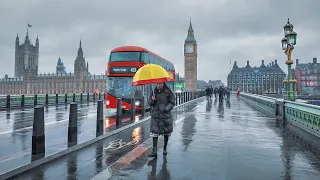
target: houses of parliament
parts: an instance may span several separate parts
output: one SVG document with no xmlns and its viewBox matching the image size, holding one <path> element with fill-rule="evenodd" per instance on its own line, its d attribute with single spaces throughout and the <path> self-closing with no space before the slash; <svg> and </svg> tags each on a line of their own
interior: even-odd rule
<svg viewBox="0 0 320 180">
<path fill-rule="evenodd" d="M 60 56 L 58 60 L 55 73 L 38 74 L 39 62 L 39 38 L 36 39 L 35 45 L 32 44 L 27 33 L 23 44 L 20 44 L 19 36 L 17 35 L 15 42 L 15 62 L 14 77 L 8 77 L 8 75 L 1 79 L 0 80 L 0 94 L 53 94 L 76 93 L 93 93 L 95 89 L 99 89 L 99 92 L 106 92 L 106 75 L 91 75 L 88 70 L 89 66 L 84 57 L 81 41 L 80 42 L 77 54 L 74 63 L 74 73 L 67 73 Z"/>
</svg>

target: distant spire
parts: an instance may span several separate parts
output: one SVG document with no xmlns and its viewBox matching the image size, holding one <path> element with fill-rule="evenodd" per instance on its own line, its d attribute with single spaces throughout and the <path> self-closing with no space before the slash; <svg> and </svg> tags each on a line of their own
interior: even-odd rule
<svg viewBox="0 0 320 180">
<path fill-rule="evenodd" d="M 233 68 L 234 70 L 234 68 L 238 68 L 237 63 L 237 61 L 234 61 Z"/>
<path fill-rule="evenodd" d="M 82 43 L 80 38 L 80 42 L 78 52 L 78 57 L 83 57 Z"/>
<path fill-rule="evenodd" d="M 28 31 L 27 31 L 25 39 L 25 43 L 30 42 L 28 34 Z"/>
<path fill-rule="evenodd" d="M 188 31 L 193 31 L 191 19 L 191 16 L 190 18 L 190 23 Z"/>
</svg>

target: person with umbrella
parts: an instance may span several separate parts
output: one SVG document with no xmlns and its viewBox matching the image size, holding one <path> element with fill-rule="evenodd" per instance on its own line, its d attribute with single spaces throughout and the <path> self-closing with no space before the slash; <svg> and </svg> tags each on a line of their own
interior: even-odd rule
<svg viewBox="0 0 320 180">
<path fill-rule="evenodd" d="M 150 132 L 151 130 L 150 136 L 153 137 L 153 145 L 152 152 L 147 156 L 152 157 L 157 157 L 157 147 L 158 137 L 162 135 L 164 136 L 164 140 L 163 153 L 165 155 L 167 155 L 167 146 L 169 138 L 170 135 L 173 130 L 173 123 L 171 110 L 174 108 L 175 104 L 175 98 L 171 90 L 167 87 L 165 83 L 157 83 L 156 87 L 152 93 L 149 102 L 149 104 L 152 108 L 151 115 Z"/>
<path fill-rule="evenodd" d="M 150 131 L 150 135 L 153 139 L 153 145 L 152 152 L 147 156 L 152 157 L 157 157 L 157 151 L 158 137 L 163 135 L 164 137 L 163 155 L 167 155 L 167 146 L 169 138 L 173 130 L 173 121 L 171 112 L 175 105 L 175 97 L 172 91 L 167 86 L 165 83 L 166 82 L 172 81 L 167 71 L 162 67 L 158 65 L 152 64 L 147 64 L 139 69 L 134 75 L 132 85 L 134 86 L 150 84 L 156 84 L 155 89 L 151 92 L 149 100 L 150 110 L 151 114 Z"/>
</svg>

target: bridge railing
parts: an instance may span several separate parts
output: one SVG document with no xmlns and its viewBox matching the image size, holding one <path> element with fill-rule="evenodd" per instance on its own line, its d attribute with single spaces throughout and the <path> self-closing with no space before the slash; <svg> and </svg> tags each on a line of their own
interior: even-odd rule
<svg viewBox="0 0 320 180">
<path fill-rule="evenodd" d="M 241 93 L 241 96 L 245 97 L 247 100 L 251 101 L 251 103 L 260 108 L 266 111 L 271 114 L 275 115 L 276 113 L 276 98 L 268 97 L 260 95 L 256 95 L 244 93 Z"/>
<path fill-rule="evenodd" d="M 100 93 L 97 98 L 93 93 L 73 93 L 71 94 L 43 94 L 21 95 L 8 95 L 0 96 L 0 109 L 6 109 L 24 107 L 32 107 L 38 105 L 48 105 L 63 104 L 67 104 L 73 102 L 89 102 L 94 101 L 98 99 L 104 100 L 105 94 Z"/>
<path fill-rule="evenodd" d="M 264 96 L 252 94 L 242 93 L 241 96 L 244 97 L 244 100 L 248 101 L 252 104 L 274 115 L 279 119 L 284 120 L 285 123 L 290 123 L 308 132 L 320 137 L 320 106 L 303 103 L 299 102 L 289 101 L 282 99 L 271 98 Z"/>
</svg>

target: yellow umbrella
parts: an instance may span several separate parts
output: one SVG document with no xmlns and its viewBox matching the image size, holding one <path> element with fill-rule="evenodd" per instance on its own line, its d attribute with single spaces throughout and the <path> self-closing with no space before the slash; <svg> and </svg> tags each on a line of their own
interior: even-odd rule
<svg viewBox="0 0 320 180">
<path fill-rule="evenodd" d="M 172 80 L 170 76 L 166 70 L 162 67 L 158 65 L 154 64 L 148 64 L 138 69 L 133 78 L 132 85 L 132 86 L 136 86 L 149 84 L 156 83 L 167 82 Z"/>
</svg>

